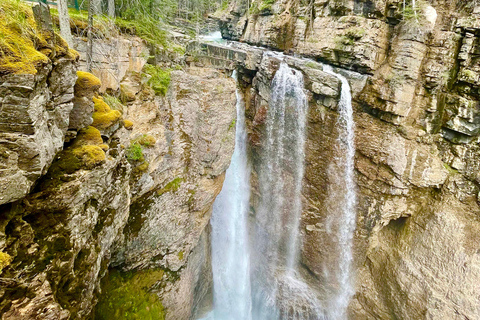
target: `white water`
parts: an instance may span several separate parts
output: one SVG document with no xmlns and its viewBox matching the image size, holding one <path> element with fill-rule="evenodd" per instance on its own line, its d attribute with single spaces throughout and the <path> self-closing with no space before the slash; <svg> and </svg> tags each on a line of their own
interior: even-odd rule
<svg viewBox="0 0 480 320">
<path fill-rule="evenodd" d="M 299 250 L 302 245 L 300 227 L 302 208 L 302 184 L 304 172 L 306 117 L 308 105 L 304 90 L 302 73 L 282 62 L 272 82 L 270 99 L 266 123 L 266 134 L 258 174 L 258 194 L 252 202 L 254 209 L 249 235 L 247 220 L 250 202 L 250 172 L 247 162 L 245 118 L 242 98 L 237 90 L 237 101 L 236 144 L 230 167 L 227 171 L 224 186 L 215 203 L 212 219 L 212 264 L 214 283 L 214 309 L 205 319 L 224 320 L 269 320 L 284 319 L 307 320 L 342 320 L 347 318 L 346 311 L 354 292 L 351 271 L 353 258 L 352 246 L 356 217 L 355 209 L 356 201 L 355 185 L 353 180 L 355 147 L 354 142 L 354 126 L 350 87 L 346 78 L 334 72 L 330 66 L 324 66 L 324 71 L 338 78 L 342 84 L 341 98 L 339 104 L 337 155 L 332 161 L 335 171 L 330 182 L 334 187 L 334 209 L 328 212 L 327 218 L 333 221 L 327 236 L 332 239 L 334 257 L 323 267 L 329 281 L 322 297 L 303 280 L 299 270 Z"/>
<path fill-rule="evenodd" d="M 290 68 L 287 64 L 282 62 L 273 80 L 266 123 L 266 140 L 264 145 L 258 179 L 260 197 L 254 220 L 252 255 L 252 265 L 253 319 L 321 319 L 321 305 L 315 294 L 307 284 L 303 281 L 298 272 L 299 250 L 301 243 L 299 228 L 302 210 L 301 194 L 304 169 L 305 124 L 308 105 L 304 89 L 303 76 L 301 72 Z"/>
<path fill-rule="evenodd" d="M 208 33 L 210 34 L 200 36 L 201 39 L 210 42 L 212 42 L 221 43 L 226 41 L 222 38 L 222 35 L 220 31 L 215 31 L 217 32 Z"/>
<path fill-rule="evenodd" d="M 244 102 L 237 88 L 237 113 L 235 147 L 230 166 L 227 171 L 223 187 L 214 204 L 211 222 L 212 230 L 212 262 L 214 289 L 214 307 L 213 314 L 209 317 L 218 320 L 251 320 L 251 303 L 250 278 L 247 225 L 247 219 L 250 197 L 250 185 L 249 181 L 250 171 L 247 162 L 247 152 L 246 148 L 247 138 L 245 126 Z"/>
<path fill-rule="evenodd" d="M 328 312 L 328 319 L 346 319 L 346 311 L 351 298 L 355 292 L 351 272 L 353 257 L 352 250 L 356 219 L 356 213 L 355 209 L 356 201 L 356 195 L 354 179 L 354 158 L 355 154 L 354 131 L 354 124 L 351 92 L 349 84 L 346 78 L 341 75 L 334 72 L 331 66 L 324 65 L 324 71 L 338 78 L 342 84 L 341 97 L 339 103 L 339 113 L 338 126 L 339 134 L 337 148 L 338 146 L 340 159 L 337 159 L 337 168 L 342 169 L 336 177 L 336 181 L 331 181 L 337 184 L 336 190 L 344 190 L 343 194 L 337 194 L 335 198 L 340 200 L 336 205 L 338 216 L 333 218 L 337 220 L 336 234 L 333 234 L 337 241 L 337 246 L 336 250 L 338 254 L 338 265 L 330 265 L 327 273 L 334 274 L 337 282 L 336 286 L 337 290 L 330 298 Z"/>
</svg>

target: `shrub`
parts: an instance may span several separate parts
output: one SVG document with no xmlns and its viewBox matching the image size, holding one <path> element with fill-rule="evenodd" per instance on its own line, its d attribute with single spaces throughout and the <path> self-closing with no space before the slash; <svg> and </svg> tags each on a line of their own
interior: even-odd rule
<svg viewBox="0 0 480 320">
<path fill-rule="evenodd" d="M 145 64 L 143 71 L 144 73 L 150 76 L 150 78 L 146 83 L 154 90 L 157 95 L 165 96 L 167 92 L 171 79 L 170 75 L 171 71 L 170 69 L 163 70 L 161 66 L 154 66 L 149 64 Z"/>
<path fill-rule="evenodd" d="M 106 93 L 103 97 L 104 102 L 113 110 L 117 110 L 123 112 L 125 106 L 122 103 L 117 97 L 107 94 Z"/>
<path fill-rule="evenodd" d="M 138 143 L 134 142 L 136 143 L 132 143 L 128 148 L 126 153 L 127 157 L 128 160 L 137 161 L 143 161 L 144 157 L 143 156 L 143 150 L 142 146 Z"/>
</svg>

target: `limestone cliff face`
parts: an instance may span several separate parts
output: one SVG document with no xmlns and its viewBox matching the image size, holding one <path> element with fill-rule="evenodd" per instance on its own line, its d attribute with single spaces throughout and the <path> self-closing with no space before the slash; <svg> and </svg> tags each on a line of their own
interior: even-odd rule
<svg viewBox="0 0 480 320">
<path fill-rule="evenodd" d="M 342 68 L 337 70 L 345 75 L 352 86 L 356 128 L 356 182 L 358 186 L 357 225 L 354 243 L 355 248 L 356 294 L 349 307 L 350 319 L 480 319 L 478 299 L 480 274 L 479 171 L 479 128 L 478 116 L 480 109 L 478 55 L 479 49 L 480 3 L 473 1 L 417 1 L 416 11 L 412 9 L 410 0 L 404 10 L 402 1 L 386 1 L 320 0 L 306 1 L 277 1 L 273 4 L 253 1 L 249 10 L 243 1 L 235 1 L 223 17 L 221 23 L 223 37 L 300 54 Z M 322 264 L 329 263 L 328 239 L 322 237 L 326 229 L 331 181 L 335 178 L 335 169 L 329 165 L 335 155 L 338 87 L 336 80 L 322 73 L 315 79 L 313 66 L 296 64 L 290 60 L 290 65 L 304 72 L 310 96 L 304 189 L 304 210 L 302 224 L 304 239 L 302 257 L 304 264 L 314 276 L 311 282 L 325 285 L 328 281 L 323 273 Z M 260 152 L 271 79 L 277 68 L 275 60 L 264 57 L 254 71 L 244 71 L 245 87 L 254 169 Z M 355 74 L 341 70 L 353 70 Z"/>
<path fill-rule="evenodd" d="M 189 68 L 172 72 L 170 85 L 165 97 L 156 95 L 139 73 L 146 62 L 143 54 L 147 47 L 137 38 L 119 38 L 123 49 L 134 43 L 132 50 L 119 50 L 120 63 L 109 65 L 105 59 L 96 62 L 104 68 L 97 73 L 104 83 L 82 74 L 78 81 L 76 74 L 78 57 L 57 59 L 34 75 L 5 75 L 0 78 L 0 148 L 2 157 L 0 179 L 0 318 L 5 319 L 83 319 L 92 317 L 99 297 L 108 301 L 109 287 L 102 287 L 100 279 L 109 277 L 108 272 L 111 267 L 131 274 L 144 273 L 155 274 L 148 290 L 158 296 L 165 319 L 189 319 L 195 303 L 193 291 L 207 291 L 208 277 L 201 277 L 204 266 L 209 267 L 208 224 L 214 199 L 219 192 L 234 148 L 235 122 L 235 81 L 221 72 L 204 68 Z M 95 112 L 92 117 L 95 89 L 116 91 L 123 86 L 129 91 L 128 102 L 120 111 L 111 110 L 100 98 L 95 98 Z M 111 78 L 111 70 L 119 72 Z"/>
</svg>

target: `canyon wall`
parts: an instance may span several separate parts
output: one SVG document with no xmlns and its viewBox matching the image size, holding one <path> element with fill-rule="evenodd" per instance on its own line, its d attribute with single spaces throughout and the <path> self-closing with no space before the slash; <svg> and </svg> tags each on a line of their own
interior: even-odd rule
<svg viewBox="0 0 480 320">
<path fill-rule="evenodd" d="M 322 72 L 318 62 L 331 64 L 350 81 L 353 99 L 356 141 L 355 167 L 358 198 L 354 254 L 356 293 L 350 304 L 349 313 L 351 319 L 480 319 L 478 299 L 480 274 L 479 141 L 480 83 L 478 62 L 480 39 L 480 3 L 476 1 L 418 1 L 414 10 L 409 0 L 403 8 L 403 1 L 374 0 L 292 1 L 253 1 L 247 9 L 247 1 L 234 1 L 221 15 L 222 35 L 227 38 L 311 58 L 312 62 L 300 64 L 287 57 L 271 58 L 264 55 L 254 68 L 244 68 L 243 77 L 253 169 L 253 199 L 255 207 L 255 178 L 265 133 L 264 123 L 270 95 L 270 84 L 280 60 L 284 59 L 293 67 L 303 72 L 310 98 L 308 115 L 302 227 L 303 238 L 302 263 L 310 283 L 323 293 L 337 289 L 328 287 L 330 275 L 326 274 L 326 265 L 333 263 L 329 249 L 332 242 L 328 215 L 335 201 L 333 195 L 343 191 L 332 188 L 336 173 L 330 162 L 336 154 L 339 87 L 338 80 Z"/>
<path fill-rule="evenodd" d="M 211 69 L 179 66 L 170 75 L 171 80 L 165 96 L 155 93 L 141 72 L 150 52 L 142 39 L 131 36 L 120 36 L 104 42 L 95 58 L 95 73 L 100 79 L 76 69 L 84 64 L 84 39 L 76 39 L 78 54 L 72 51 L 67 55 L 52 57 L 31 74 L 1 73 L 0 78 L 0 148 L 1 152 L 0 179 L 0 318 L 5 319 L 110 319 L 119 310 L 132 310 L 141 315 L 150 315 L 157 319 L 189 319 L 193 309 L 209 287 L 209 222 L 213 201 L 222 188 L 224 176 L 234 149 L 235 125 L 235 81 L 222 72 Z M 121 92 L 125 103 L 112 110 L 97 92 Z M 122 280 L 121 290 L 115 285 Z M 94 309 L 100 297 L 98 308 Z"/>
</svg>

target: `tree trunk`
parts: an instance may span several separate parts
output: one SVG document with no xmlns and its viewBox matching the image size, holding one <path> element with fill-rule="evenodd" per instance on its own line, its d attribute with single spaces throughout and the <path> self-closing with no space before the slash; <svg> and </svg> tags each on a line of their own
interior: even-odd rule
<svg viewBox="0 0 480 320">
<path fill-rule="evenodd" d="M 73 47 L 73 41 L 70 26 L 70 20 L 68 12 L 68 7 L 67 0 L 58 0 L 57 2 L 58 8 L 60 27 L 60 31 L 61 35 L 63 38 L 72 49 Z"/>
<path fill-rule="evenodd" d="M 108 16 L 112 18 L 116 17 L 115 16 L 115 0 L 108 0 Z"/>
<path fill-rule="evenodd" d="M 95 10 L 95 1 L 90 1 L 88 9 L 88 25 L 87 38 L 88 40 L 87 44 L 86 61 L 87 72 L 92 72 L 92 68 L 93 46 L 93 30 L 92 32 L 93 24 L 93 17 Z"/>
</svg>

